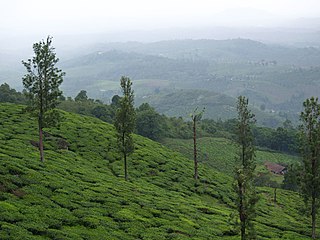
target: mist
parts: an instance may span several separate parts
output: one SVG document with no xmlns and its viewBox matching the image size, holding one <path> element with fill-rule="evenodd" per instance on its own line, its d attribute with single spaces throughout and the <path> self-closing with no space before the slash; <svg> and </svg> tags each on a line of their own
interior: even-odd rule
<svg viewBox="0 0 320 240">
<path fill-rule="evenodd" d="M 55 36 L 57 46 L 68 48 L 96 42 L 131 41 L 153 41 L 169 39 L 200 38 L 216 38 L 214 39 L 245 37 L 252 37 L 256 32 L 267 32 L 274 28 L 286 28 L 288 33 L 294 29 L 307 29 L 311 32 L 319 29 L 320 3 L 315 0 L 300 1 L 296 0 L 269 1 L 265 0 L 259 1 L 248 0 L 238 1 L 234 0 L 220 1 L 210 1 L 206 0 L 196 1 L 167 0 L 161 1 L 151 1 L 141 0 L 135 1 L 121 0 L 116 2 L 95 0 L 89 1 L 82 0 L 78 1 L 73 0 L 67 1 L 47 1 L 33 0 L 29 1 L 15 0 L 3 1 L 0 11 L 0 19 L 1 49 L 9 50 L 24 49 L 32 43 L 49 35 Z M 257 27 L 262 30 L 257 31 Z"/>
</svg>

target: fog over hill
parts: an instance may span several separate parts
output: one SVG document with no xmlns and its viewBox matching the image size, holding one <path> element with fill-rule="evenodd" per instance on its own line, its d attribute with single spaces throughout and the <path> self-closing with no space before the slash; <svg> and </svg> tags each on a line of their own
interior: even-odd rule
<svg viewBox="0 0 320 240">
<path fill-rule="evenodd" d="M 38 0 L 33 0 L 29 3 L 16 0 L 4 2 L 0 11 L 0 76 L 0 84 L 6 82 L 18 90 L 22 90 L 21 76 L 26 72 L 20 61 L 32 57 L 32 44 L 39 41 L 49 35 L 53 36 L 53 44 L 60 59 L 59 66 L 67 73 L 63 86 L 64 95 L 74 96 L 82 89 L 87 90 L 90 97 L 100 98 L 107 102 L 119 91 L 118 82 L 121 75 L 128 75 L 134 82 L 134 88 L 139 99 L 161 99 L 156 96 L 150 96 L 156 92 L 165 95 L 175 91 L 195 89 L 224 94 L 232 99 L 240 94 L 247 95 L 255 106 L 280 115 L 285 118 L 295 115 L 300 111 L 302 101 L 311 95 L 319 95 L 320 35 L 320 11 L 319 2 L 314 0 L 298 1 L 299 0 L 239 1 L 230 0 L 222 1 L 171 1 L 167 0 L 150 2 L 143 0 L 133 2 L 124 0 L 110 3 L 93 0 L 89 4 L 84 1 L 67 1 L 58 0 L 47 8 Z"/>
</svg>

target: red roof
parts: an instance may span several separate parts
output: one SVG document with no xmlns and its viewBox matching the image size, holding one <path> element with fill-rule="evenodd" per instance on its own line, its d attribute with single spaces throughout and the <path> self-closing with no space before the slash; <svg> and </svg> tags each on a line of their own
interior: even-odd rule
<svg viewBox="0 0 320 240">
<path fill-rule="evenodd" d="M 270 162 L 266 162 L 265 165 L 268 170 L 274 173 L 279 174 L 283 174 L 286 169 L 287 168 L 283 166 L 275 163 Z"/>
</svg>

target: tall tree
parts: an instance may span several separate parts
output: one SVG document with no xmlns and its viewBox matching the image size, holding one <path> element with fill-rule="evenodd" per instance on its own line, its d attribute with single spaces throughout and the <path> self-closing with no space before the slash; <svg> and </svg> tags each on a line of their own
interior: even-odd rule
<svg viewBox="0 0 320 240">
<path fill-rule="evenodd" d="M 58 97 L 62 95 L 62 91 L 59 90 L 59 87 L 63 81 L 64 72 L 56 67 L 59 60 L 56 56 L 54 49 L 51 45 L 52 43 L 52 37 L 48 36 L 46 40 L 43 40 L 38 43 L 33 44 L 34 55 L 33 58 L 22 62 L 28 72 L 22 77 L 24 87 L 26 91 L 26 95 L 29 101 L 27 110 L 36 115 L 38 119 L 39 139 L 40 160 L 44 162 L 43 139 L 43 128 L 53 124 L 58 120 L 58 116 L 54 111 L 55 108 L 58 102 Z"/>
<path fill-rule="evenodd" d="M 302 191 L 304 195 L 306 204 L 311 204 L 311 210 L 312 238 L 315 239 L 316 237 L 316 214 L 319 207 L 320 189 L 320 167 L 319 169 L 320 161 L 320 105 L 318 102 L 318 98 L 310 97 L 312 98 L 306 100 L 303 104 L 304 108 L 304 112 L 301 112 L 300 119 L 302 121 L 302 125 L 300 126 L 301 134 L 301 151 L 303 158 L 303 169 L 301 181 Z"/>
<path fill-rule="evenodd" d="M 255 123 L 255 117 L 248 108 L 248 99 L 242 96 L 239 96 L 237 104 L 238 117 L 237 130 L 237 134 L 238 138 L 237 140 L 239 147 L 239 151 L 238 155 L 236 159 L 235 180 L 235 189 L 237 193 L 237 205 L 240 223 L 241 239 L 255 239 L 256 235 L 254 230 L 253 221 L 255 217 L 255 205 L 258 199 L 256 193 L 254 185 L 254 171 L 256 167 L 254 148 L 253 141 L 253 134 L 251 129 L 251 125 Z"/>
<path fill-rule="evenodd" d="M 197 151 L 197 134 L 196 129 L 198 121 L 200 121 L 203 115 L 205 109 L 204 109 L 201 111 L 197 111 L 198 108 L 196 108 L 191 115 L 193 130 L 193 141 L 194 159 L 194 179 L 197 180 L 198 180 L 199 176 L 198 175 L 198 168 Z"/>
<path fill-rule="evenodd" d="M 120 84 L 122 89 L 123 96 L 119 102 L 119 106 L 116 112 L 115 123 L 115 127 L 117 131 L 117 138 L 120 151 L 123 155 L 124 162 L 124 166 L 125 180 L 128 180 L 127 160 L 127 156 L 134 151 L 134 145 L 133 141 L 132 136 L 135 126 L 135 120 L 136 116 L 134 106 L 134 93 L 131 87 L 133 85 L 129 77 L 122 76 L 120 80 Z"/>
</svg>

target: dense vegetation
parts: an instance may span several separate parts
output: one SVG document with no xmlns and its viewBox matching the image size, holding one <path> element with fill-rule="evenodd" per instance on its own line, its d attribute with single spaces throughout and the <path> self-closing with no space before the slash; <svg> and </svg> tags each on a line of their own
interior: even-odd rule
<svg viewBox="0 0 320 240">
<path fill-rule="evenodd" d="M 131 177 L 129 182 L 125 182 L 122 177 L 123 172 L 121 157 L 116 144 L 116 133 L 113 126 L 95 118 L 62 112 L 63 120 L 58 128 L 45 128 L 45 152 L 47 161 L 43 163 L 39 162 L 36 144 L 37 134 L 37 126 L 34 118 L 23 112 L 24 107 L 11 104 L 0 104 L 0 159 L 1 182 L 0 189 L 0 239 L 44 239 L 48 238 L 63 239 L 238 239 L 237 233 L 229 222 L 230 216 L 235 210 L 233 202 L 235 196 L 232 189 L 232 178 L 225 174 L 215 170 L 208 165 L 201 164 L 199 170 L 200 182 L 195 185 L 193 178 L 193 165 L 192 161 L 148 139 L 135 135 L 135 151 L 130 158 L 129 168 Z M 296 193 L 284 190 L 278 190 L 277 204 L 273 202 L 273 190 L 266 187 L 257 189 L 260 200 L 257 206 L 257 217 L 255 223 L 259 239 L 306 239 L 310 232 L 309 221 L 304 214 L 303 199 Z M 230 156 L 226 155 L 224 161 L 230 161 Z"/>
<path fill-rule="evenodd" d="M 138 134 L 149 138 L 153 140 L 160 141 L 164 138 L 170 138 L 191 139 L 193 135 L 192 130 L 192 124 L 190 120 L 186 121 L 180 117 L 177 118 L 159 114 L 153 107 L 146 103 L 142 103 L 136 110 L 137 115 L 136 130 Z M 256 146 L 289 153 L 294 154 L 298 154 L 298 141 L 297 130 L 289 120 L 286 120 L 278 127 L 274 129 L 266 127 L 258 126 L 253 128 L 253 132 Z M 104 104 L 99 100 L 95 100 L 88 97 L 86 90 L 81 90 L 74 99 L 61 97 L 60 100 L 59 108 L 66 111 L 96 117 L 106 122 L 113 124 L 120 97 L 116 94 L 112 99 L 111 104 Z M 235 119 L 215 120 L 206 118 L 202 120 L 198 130 L 200 137 L 222 137 L 234 140 L 236 123 Z M 23 94 L 13 89 L 7 84 L 2 84 L 0 87 L 0 102 L 22 103 L 26 104 L 26 100 Z M 207 117 L 207 109 L 203 116 Z"/>
</svg>

